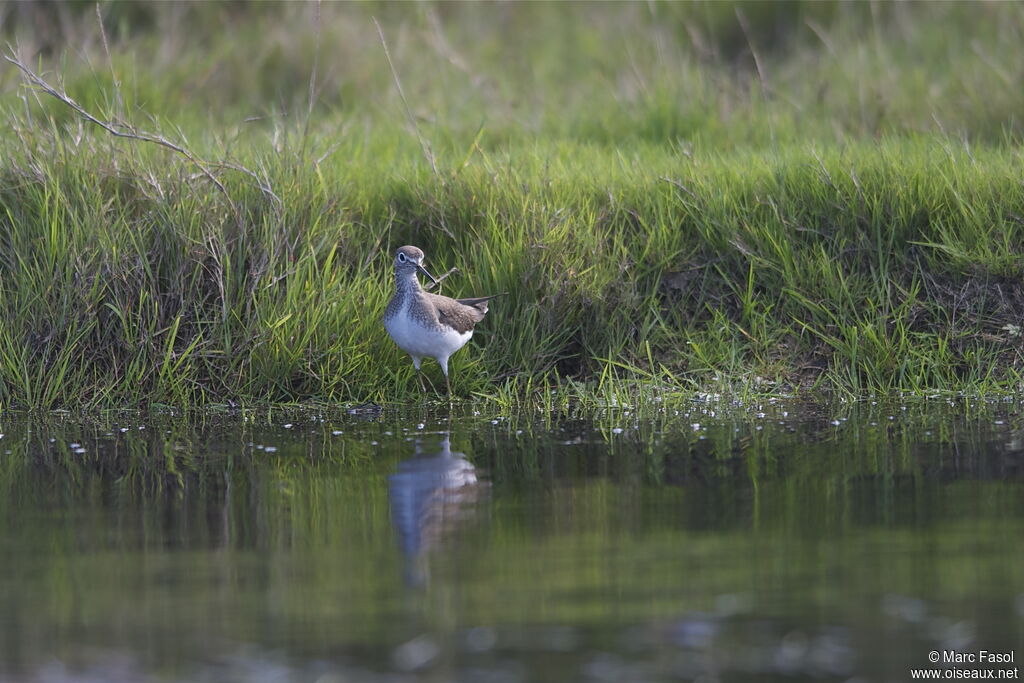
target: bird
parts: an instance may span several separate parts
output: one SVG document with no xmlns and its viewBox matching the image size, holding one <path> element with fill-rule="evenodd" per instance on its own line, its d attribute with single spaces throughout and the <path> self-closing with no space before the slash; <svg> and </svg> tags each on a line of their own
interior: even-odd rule
<svg viewBox="0 0 1024 683">
<path fill-rule="evenodd" d="M 406 245 L 397 249 L 394 260 L 395 291 L 386 308 L 383 321 L 385 329 L 396 344 L 409 355 L 418 374 L 421 367 L 421 360 L 426 357 L 434 358 L 441 366 L 449 396 L 451 389 L 447 360 L 470 340 L 476 324 L 485 318 L 490 300 L 502 294 L 474 298 L 456 299 L 424 291 L 417 275 L 421 272 L 435 284 L 440 282 L 428 272 L 424 265 L 424 252 L 416 246 Z M 423 390 L 423 375 L 419 375 Z"/>
</svg>

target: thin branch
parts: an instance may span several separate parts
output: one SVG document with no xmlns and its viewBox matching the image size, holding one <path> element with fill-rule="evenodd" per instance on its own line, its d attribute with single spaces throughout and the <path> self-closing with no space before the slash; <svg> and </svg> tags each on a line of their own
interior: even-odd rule
<svg viewBox="0 0 1024 683">
<path fill-rule="evenodd" d="M 388 63 L 398 92 L 408 118 L 420 143 L 422 150 L 436 177 L 441 178 L 436 166 L 434 158 L 427 143 L 421 133 L 407 101 L 398 76 L 397 71 L 392 60 L 381 26 L 375 17 L 371 17 L 375 25 Z"/>
<path fill-rule="evenodd" d="M 459 272 L 457 267 L 452 267 L 444 274 L 439 277 L 433 282 L 429 282 L 424 285 L 424 289 L 427 290 L 433 289 L 435 286 L 439 288 L 441 283 L 452 274 Z"/>
<path fill-rule="evenodd" d="M 231 201 L 231 197 L 226 188 L 209 169 L 205 163 L 190 151 L 160 135 L 138 130 L 129 124 L 104 121 L 89 112 L 65 92 L 51 85 L 26 66 L 13 52 L 3 56 L 5 60 L 17 67 L 31 83 L 47 94 L 67 105 L 82 117 L 117 137 L 132 139 L 159 145 L 181 154 L 192 163 Z"/>
<path fill-rule="evenodd" d="M 228 161 L 210 162 L 204 161 L 182 144 L 177 143 L 162 135 L 141 130 L 125 122 L 104 120 L 91 113 L 66 93 L 63 89 L 53 86 L 25 65 L 9 46 L 9 54 L 4 55 L 4 59 L 18 68 L 30 83 L 43 92 L 53 97 L 75 111 L 81 118 L 101 128 L 116 137 L 131 139 L 158 145 L 178 153 L 195 166 L 205 178 L 209 180 L 224 197 L 233 211 L 238 222 L 242 224 L 242 214 L 224 184 L 219 180 L 212 169 L 217 168 L 233 170 L 250 176 L 264 195 L 274 200 L 279 206 L 283 206 L 283 202 L 273 190 L 265 170 L 262 176 L 240 164 Z M 183 140 L 185 135 L 179 130 L 178 135 Z"/>
</svg>

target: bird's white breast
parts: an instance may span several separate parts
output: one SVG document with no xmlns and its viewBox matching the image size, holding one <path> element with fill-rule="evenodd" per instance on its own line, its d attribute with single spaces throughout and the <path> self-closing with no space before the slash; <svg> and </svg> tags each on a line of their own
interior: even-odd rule
<svg viewBox="0 0 1024 683">
<path fill-rule="evenodd" d="M 385 320 L 385 328 L 397 345 L 408 354 L 420 357 L 431 357 L 436 359 L 447 358 L 468 342 L 472 335 L 472 331 L 460 333 L 453 329 L 445 327 L 434 329 L 422 326 L 409 314 L 409 302 L 407 301 L 395 316 Z"/>
</svg>

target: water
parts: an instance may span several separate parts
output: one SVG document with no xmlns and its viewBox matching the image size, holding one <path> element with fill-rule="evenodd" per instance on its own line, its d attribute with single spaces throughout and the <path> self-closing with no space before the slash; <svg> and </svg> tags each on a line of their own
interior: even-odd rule
<svg viewBox="0 0 1024 683">
<path fill-rule="evenodd" d="M 1024 419 L 1017 403 L 931 400 L 904 405 L 849 404 L 828 408 L 777 402 L 746 406 L 701 401 L 641 418 L 621 410 L 585 419 L 440 413 L 269 411 L 183 417 L 124 413 L 90 417 L 0 415 L 0 678 L 20 682 L 151 681 L 783 681 L 906 681 L 932 651 L 1024 653 Z M 1017 663 L 962 667 L 1011 669 Z"/>
</svg>

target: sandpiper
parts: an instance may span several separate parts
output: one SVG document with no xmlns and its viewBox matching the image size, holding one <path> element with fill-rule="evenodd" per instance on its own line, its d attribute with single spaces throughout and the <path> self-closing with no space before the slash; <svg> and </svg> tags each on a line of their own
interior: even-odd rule
<svg viewBox="0 0 1024 683">
<path fill-rule="evenodd" d="M 419 371 L 422 358 L 431 357 L 437 360 L 445 377 L 449 396 L 451 392 L 447 360 L 472 337 L 474 325 L 483 319 L 488 310 L 488 301 L 498 295 L 475 298 L 455 299 L 427 292 L 421 286 L 416 273 L 421 272 L 436 284 L 438 280 L 423 267 L 424 253 L 417 247 L 409 245 L 398 248 L 395 256 L 394 265 L 396 290 L 385 311 L 384 326 L 391 337 L 399 347 L 411 356 L 415 369 Z M 424 381 L 420 375 L 421 388 Z"/>
</svg>

